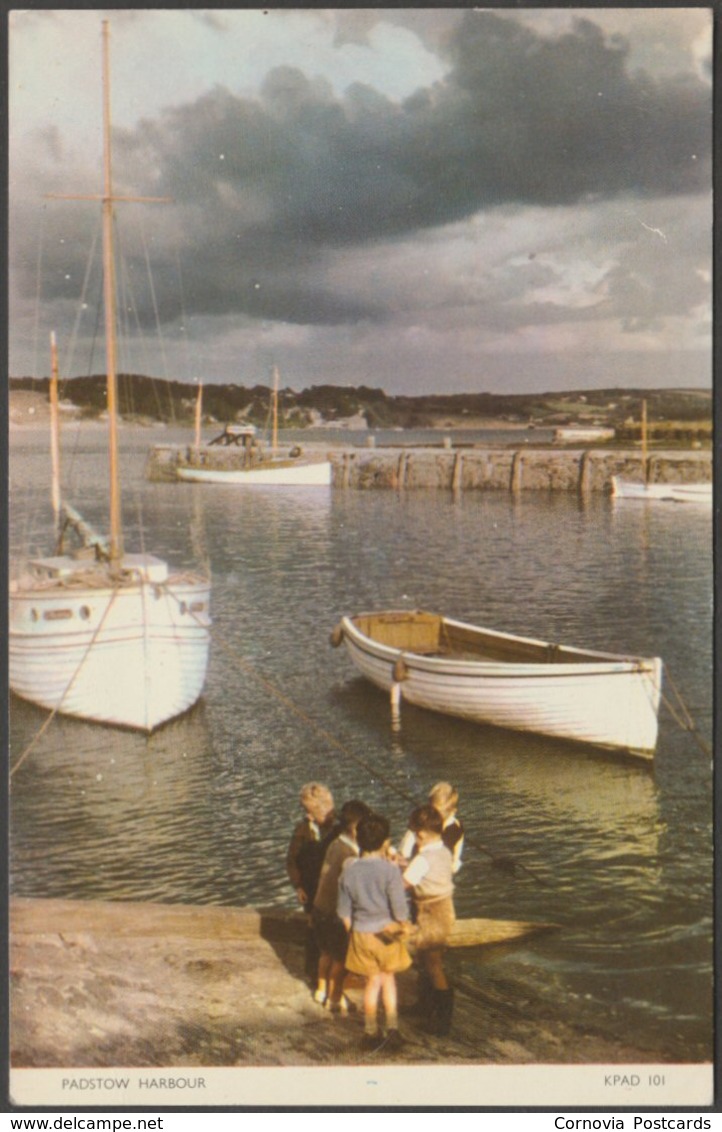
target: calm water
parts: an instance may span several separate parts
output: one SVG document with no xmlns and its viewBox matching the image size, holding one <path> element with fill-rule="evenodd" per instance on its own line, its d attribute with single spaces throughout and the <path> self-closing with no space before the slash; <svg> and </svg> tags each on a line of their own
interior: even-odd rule
<svg viewBox="0 0 722 1132">
<path fill-rule="evenodd" d="M 316 777 L 329 783 L 339 801 L 357 795 L 388 815 L 400 838 L 411 795 L 420 799 L 442 777 L 458 785 L 466 830 L 487 852 L 468 847 L 455 898 L 459 914 L 554 921 L 563 929 L 495 962 L 522 998 L 526 987 L 631 1040 L 649 1041 L 676 1060 L 711 1057 L 712 821 L 710 758 L 663 708 L 655 767 L 438 717 L 404 706 L 401 733 L 391 732 L 386 696 L 356 678 L 342 650 L 329 647 L 329 632 L 343 613 L 378 607 L 426 607 L 501 629 L 612 651 L 662 655 L 708 743 L 711 729 L 711 525 L 709 513 L 693 507 L 619 505 L 600 495 L 583 504 L 573 495 L 470 494 L 456 501 L 444 493 L 333 492 L 146 483 L 144 457 L 151 443 L 179 439 L 167 431 L 124 431 L 126 546 L 151 549 L 178 566 L 191 562 L 194 546 L 212 566 L 215 638 L 204 699 L 196 710 L 149 738 L 56 719 L 13 779 L 11 806 L 11 886 L 20 895 L 225 904 L 292 904 L 283 861 L 301 783 Z M 51 547 L 44 433 L 27 429 L 11 437 L 11 556 Z M 105 529 L 103 431 L 88 428 L 65 443 L 69 493 L 88 519 Z M 11 706 L 11 760 L 18 759 L 46 716 L 14 699 Z M 500 872 L 489 855 L 512 857 L 534 874 Z M 483 980 L 485 969 L 467 954 L 463 970 Z"/>
</svg>

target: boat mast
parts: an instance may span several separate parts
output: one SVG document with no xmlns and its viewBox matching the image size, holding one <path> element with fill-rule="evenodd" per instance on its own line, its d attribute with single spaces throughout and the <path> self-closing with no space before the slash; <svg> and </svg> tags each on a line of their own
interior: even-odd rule
<svg viewBox="0 0 722 1132">
<path fill-rule="evenodd" d="M 59 428 L 58 387 L 58 365 L 56 336 L 53 330 L 50 336 L 51 362 L 51 373 L 49 393 L 51 429 L 51 465 L 52 469 L 51 492 L 51 500 L 55 518 L 56 530 L 59 531 L 60 523 L 60 510 L 61 506 L 60 489 Z"/>
<path fill-rule="evenodd" d="M 641 452 L 643 480 L 646 484 L 648 480 L 647 445 L 647 403 L 645 398 L 642 403 L 641 428 Z"/>
<path fill-rule="evenodd" d="M 276 453 L 278 445 L 278 390 L 279 378 L 278 367 L 273 365 L 273 381 L 272 404 L 273 417 L 272 418 L 272 451 Z"/>
<path fill-rule="evenodd" d="M 103 114 L 104 188 L 102 202 L 103 259 L 107 400 L 109 439 L 110 512 L 109 548 L 111 564 L 118 564 L 123 554 L 123 542 L 121 522 L 121 501 L 118 468 L 117 414 L 117 355 L 115 314 L 116 304 L 115 270 L 113 244 L 113 211 L 110 109 L 109 36 L 108 20 L 102 22 L 103 54 Z"/>
<path fill-rule="evenodd" d="M 195 450 L 198 455 L 200 446 L 200 439 L 202 415 L 202 407 L 203 385 L 201 381 L 198 387 L 195 410 Z"/>
<path fill-rule="evenodd" d="M 112 184 L 109 49 L 109 22 L 105 19 L 102 23 L 103 105 L 103 157 L 104 179 L 102 195 L 92 194 L 48 195 L 56 199 L 100 201 L 102 206 L 104 311 L 105 319 L 107 400 L 109 435 L 110 514 L 109 521 L 108 555 L 112 571 L 118 571 L 123 554 L 123 539 L 121 525 L 121 503 L 118 463 L 117 422 L 118 407 L 117 399 L 116 291 L 115 268 L 113 244 L 113 206 L 115 202 L 168 203 L 171 197 L 114 196 Z"/>
</svg>

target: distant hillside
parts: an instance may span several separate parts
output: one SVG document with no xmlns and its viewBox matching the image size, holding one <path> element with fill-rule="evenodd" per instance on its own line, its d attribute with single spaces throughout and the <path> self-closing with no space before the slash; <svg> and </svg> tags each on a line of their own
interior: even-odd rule
<svg viewBox="0 0 722 1132">
<path fill-rule="evenodd" d="M 382 389 L 320 385 L 297 392 L 287 387 L 279 392 L 279 427 L 298 428 L 346 421 L 350 418 L 363 419 L 369 428 L 477 427 L 495 422 L 541 428 L 577 424 L 613 426 L 620 437 L 638 435 L 642 399 L 647 401 L 648 420 L 662 431 L 676 424 L 711 428 L 712 394 L 705 390 L 636 390 L 612 388 L 604 390 L 511 394 L 478 393 L 421 395 L 416 397 L 387 395 Z M 119 410 L 124 418 L 182 424 L 193 422 L 196 400 L 196 386 L 137 375 L 120 375 L 118 385 Z M 263 428 L 269 420 L 270 394 L 266 386 L 245 387 L 229 384 L 203 386 L 203 415 L 205 424 L 247 421 Z M 106 408 L 105 380 L 102 374 L 65 380 L 60 393 L 63 399 L 76 405 L 82 417 L 97 418 Z M 48 379 L 10 378 L 9 390 L 48 394 Z"/>
</svg>

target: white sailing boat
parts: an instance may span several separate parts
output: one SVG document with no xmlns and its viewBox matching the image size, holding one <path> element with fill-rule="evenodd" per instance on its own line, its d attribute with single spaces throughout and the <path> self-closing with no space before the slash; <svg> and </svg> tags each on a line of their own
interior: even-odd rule
<svg viewBox="0 0 722 1132">
<path fill-rule="evenodd" d="M 611 477 L 611 491 L 614 498 L 625 499 L 705 504 L 711 505 L 713 497 L 711 482 L 684 483 L 676 482 L 662 482 L 650 483 L 648 477 L 647 428 L 647 402 L 643 400 L 641 423 L 641 456 L 643 481 L 626 480 L 617 476 Z"/>
<path fill-rule="evenodd" d="M 332 463 L 325 457 L 314 459 L 293 453 L 293 449 L 286 453 L 280 451 L 278 443 L 278 368 L 273 366 L 271 411 L 272 409 L 272 440 L 270 456 L 258 455 L 254 446 L 244 448 L 241 467 L 216 467 L 203 463 L 198 443 L 195 448 L 194 462 L 179 464 L 176 469 L 177 478 L 188 482 L 211 483 L 223 483 L 238 486 L 280 486 L 284 487 L 303 486 L 329 487 L 331 483 Z"/>
<path fill-rule="evenodd" d="M 200 696 L 205 679 L 210 639 L 210 580 L 197 572 L 171 573 L 168 563 L 149 553 L 126 553 L 123 543 L 117 436 L 117 391 L 113 230 L 113 207 L 117 200 L 154 198 L 115 198 L 111 179 L 109 49 L 108 23 L 103 21 L 103 108 L 104 178 L 102 195 L 92 198 L 102 202 L 104 291 L 110 496 L 109 538 L 97 535 L 69 504 L 60 501 L 57 453 L 57 412 L 52 412 L 56 396 L 51 392 L 53 472 L 53 503 L 60 534 L 55 554 L 30 561 L 9 586 L 9 686 L 14 693 L 46 709 L 91 721 L 150 731 L 192 706 Z M 64 550 L 64 534 L 69 526 L 77 532 L 84 545 L 74 553 Z M 51 385 L 57 387 L 57 361 L 54 355 Z"/>
</svg>

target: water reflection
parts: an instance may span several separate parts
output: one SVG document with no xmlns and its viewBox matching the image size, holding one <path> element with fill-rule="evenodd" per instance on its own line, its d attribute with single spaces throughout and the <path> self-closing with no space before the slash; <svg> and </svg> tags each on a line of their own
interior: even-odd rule
<svg viewBox="0 0 722 1132">
<path fill-rule="evenodd" d="M 342 614 L 373 608 L 423 607 L 501 630 L 617 652 L 661 656 L 707 734 L 711 717 L 711 528 L 695 509 L 617 509 L 598 492 L 583 502 L 572 493 L 467 493 L 456 499 L 447 492 L 245 492 L 219 486 L 145 483 L 144 453 L 156 437 L 144 432 L 123 435 L 131 450 L 124 504 L 129 539 L 180 565 L 193 558 L 188 528 L 195 526 L 212 570 L 214 639 L 201 709 L 147 738 L 57 718 L 12 780 L 12 886 L 19 894 L 242 904 L 294 904 L 283 865 L 289 831 L 298 816 L 298 787 L 311 778 L 327 781 L 339 800 L 359 796 L 389 817 L 395 838 L 403 833 L 410 806 L 442 778 L 458 785 L 469 842 L 455 897 L 460 914 L 557 921 L 560 932 L 502 960 L 510 976 L 559 1002 L 584 1000 L 600 1018 L 616 1002 L 622 1031 L 689 1038 L 690 1050 L 708 1034 L 711 957 L 711 775 L 709 762 L 664 711 L 654 768 L 535 737 L 485 728 L 402 705 L 400 732 L 391 731 L 388 697 L 358 678 L 343 653 L 328 646 L 329 633 Z M 29 542 L 46 553 L 50 510 L 45 494 L 47 456 L 12 437 L 13 483 L 11 548 L 25 556 Z M 84 433 L 73 465 L 87 487 L 90 520 L 105 527 L 103 431 Z M 20 756 L 46 715 L 13 699 L 10 719 L 13 762 Z M 511 875 L 494 865 L 499 857 L 524 865 Z"/>
<path fill-rule="evenodd" d="M 377 742 L 386 744 L 395 755 L 409 760 L 420 783 L 436 774 L 460 778 L 472 765 L 480 787 L 479 796 L 486 801 L 491 789 L 505 797 L 509 806 L 535 815 L 534 820 L 559 827 L 560 822 L 577 839 L 598 850 L 598 836 L 611 840 L 622 852 L 624 844 L 634 844 L 636 851 L 650 858 L 656 855 L 661 827 L 658 804 L 658 789 L 648 764 L 601 751 L 591 751 L 540 736 L 505 731 L 441 716 L 403 703 L 399 729 L 391 728 L 391 712 L 387 695 L 353 677 L 333 693 L 344 710 L 373 729 Z M 464 810 L 471 819 L 468 800 L 465 796 Z"/>
<path fill-rule="evenodd" d="M 197 886 L 198 856 L 215 820 L 206 785 L 213 774 L 213 755 L 203 702 L 190 712 L 148 736 L 57 716 L 12 777 L 11 835 L 13 872 L 18 890 L 24 894 L 107 897 L 117 899 L 189 898 Z M 13 697 L 13 766 L 21 759 L 20 742 L 33 730 L 36 735 L 47 715 Z M 188 838 L 189 820 L 195 833 L 192 840 Z"/>
</svg>

